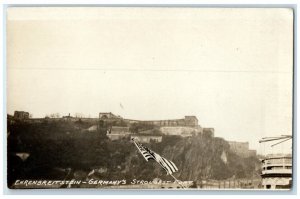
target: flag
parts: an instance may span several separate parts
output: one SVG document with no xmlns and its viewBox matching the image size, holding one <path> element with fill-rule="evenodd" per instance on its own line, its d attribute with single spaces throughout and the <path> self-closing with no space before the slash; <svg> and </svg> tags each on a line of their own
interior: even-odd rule
<svg viewBox="0 0 300 199">
<path fill-rule="evenodd" d="M 131 139 L 134 141 L 134 142 L 136 146 L 147 162 L 148 161 L 151 159 L 155 160 L 153 156 L 149 151 L 149 148 L 147 151 L 146 147 L 145 147 L 141 144 L 134 140 L 134 138 Z"/>
<path fill-rule="evenodd" d="M 144 146 L 137 141 L 133 138 L 132 139 L 138 149 L 145 159 L 146 161 L 150 161 L 148 160 L 152 159 L 159 163 L 161 167 L 163 167 L 167 173 L 167 174 L 171 174 L 170 175 L 175 172 L 179 170 L 178 169 L 175 164 L 171 161 L 168 160 Z"/>
</svg>

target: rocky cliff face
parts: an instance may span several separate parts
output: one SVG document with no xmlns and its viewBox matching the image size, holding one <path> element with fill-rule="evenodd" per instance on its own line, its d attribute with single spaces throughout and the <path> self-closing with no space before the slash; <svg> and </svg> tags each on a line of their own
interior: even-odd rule
<svg viewBox="0 0 300 199">
<path fill-rule="evenodd" d="M 226 163 L 221 159 L 222 153 L 224 154 L 228 153 L 229 149 L 228 145 L 225 141 L 215 138 L 208 137 L 202 136 L 195 136 L 183 140 L 173 146 L 169 146 L 164 149 L 164 153 L 176 162 L 181 169 L 178 176 L 182 179 L 191 180 L 195 180 L 203 178 L 205 179 L 214 178 L 225 178 L 229 177 L 226 171 L 228 168 Z"/>
<path fill-rule="evenodd" d="M 194 181 L 202 179 L 218 179 L 239 178 L 252 177 L 259 171 L 255 171 L 255 166 L 260 163 L 256 157 L 248 158 L 244 158 L 240 157 L 229 150 L 229 144 L 224 139 L 212 137 L 208 135 L 200 135 L 192 137 L 184 138 L 173 136 L 165 136 L 162 143 L 156 143 L 148 144 L 149 148 L 175 163 L 179 170 L 178 172 L 174 174 L 177 177 L 182 180 L 192 180 Z M 165 178 L 165 172 L 156 162 L 146 162 L 142 156 L 137 152 L 131 154 L 130 161 L 127 161 L 127 171 L 130 172 L 130 168 L 134 168 L 139 177 L 143 177 L 142 173 L 149 178 L 156 177 Z M 151 173 L 150 177 L 148 173 Z"/>
</svg>

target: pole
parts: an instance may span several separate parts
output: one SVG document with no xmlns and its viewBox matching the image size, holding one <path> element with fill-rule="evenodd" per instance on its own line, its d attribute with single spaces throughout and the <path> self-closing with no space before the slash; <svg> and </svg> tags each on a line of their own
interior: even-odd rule
<svg viewBox="0 0 300 199">
<path fill-rule="evenodd" d="M 270 146 L 272 147 L 279 144 L 289 140 L 293 138 L 288 138 L 284 140 Z"/>
<path fill-rule="evenodd" d="M 177 183 L 183 187 L 181 188 L 186 188 L 182 183 L 171 174 L 169 175 L 172 176 Z"/>
</svg>

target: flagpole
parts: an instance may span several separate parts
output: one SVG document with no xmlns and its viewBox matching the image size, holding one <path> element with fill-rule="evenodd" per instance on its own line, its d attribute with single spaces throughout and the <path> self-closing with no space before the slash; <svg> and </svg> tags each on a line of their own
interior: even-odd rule
<svg viewBox="0 0 300 199">
<path fill-rule="evenodd" d="M 172 176 L 177 183 L 183 187 L 181 188 L 186 188 L 176 177 L 171 174 L 169 175 Z"/>
</svg>

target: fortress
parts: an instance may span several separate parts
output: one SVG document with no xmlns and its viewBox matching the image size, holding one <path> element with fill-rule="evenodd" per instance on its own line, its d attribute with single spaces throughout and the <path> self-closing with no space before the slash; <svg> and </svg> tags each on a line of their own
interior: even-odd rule
<svg viewBox="0 0 300 199">
<path fill-rule="evenodd" d="M 146 142 L 150 142 L 152 139 L 160 143 L 162 135 L 175 135 L 184 137 L 188 137 L 199 134 L 209 134 L 210 136 L 214 136 L 214 128 L 203 128 L 198 124 L 198 120 L 196 116 L 185 116 L 181 119 L 163 120 L 140 120 L 126 119 L 114 114 L 110 112 L 100 112 L 98 118 L 73 117 L 69 113 L 67 116 L 57 117 L 33 118 L 29 118 L 29 113 L 22 111 L 16 111 L 13 117 L 9 115 L 8 116 L 12 122 L 17 120 L 32 123 L 53 122 L 75 122 L 79 121 L 89 123 L 90 127 L 85 130 L 89 132 L 97 131 L 103 123 L 108 128 L 107 135 L 110 139 L 114 140 L 132 136 L 139 137 Z M 153 130 L 155 129 L 157 133 L 153 134 L 153 132 L 149 131 L 144 131 L 148 129 Z M 133 127 L 138 127 L 134 130 L 130 129 Z"/>
<path fill-rule="evenodd" d="M 161 142 L 162 138 L 162 135 L 176 135 L 184 137 L 187 137 L 203 133 L 202 127 L 198 124 L 198 120 L 196 116 L 186 116 L 182 119 L 164 120 L 141 120 L 125 119 L 120 116 L 114 114 L 110 112 L 103 112 L 99 114 L 99 120 L 100 120 L 112 123 L 113 121 L 117 122 L 121 121 L 128 126 L 137 125 L 143 126 L 147 126 L 150 128 L 155 129 L 161 133 L 159 134 L 154 134 L 149 131 L 145 131 L 138 133 L 129 132 L 129 128 L 123 127 L 123 128 L 115 126 L 111 126 L 111 131 L 107 134 L 109 138 L 113 140 L 118 139 L 122 139 L 120 138 L 130 136 L 138 139 L 142 142 L 148 142 L 152 141 Z M 120 128 L 124 130 L 120 131 Z M 212 127 L 208 129 L 213 129 Z M 212 134 L 213 137 L 213 131 Z"/>
<path fill-rule="evenodd" d="M 141 120 L 125 119 L 118 115 L 116 115 L 110 112 L 100 112 L 98 117 L 91 118 L 81 117 L 74 117 L 69 114 L 61 117 L 56 117 L 34 118 L 30 117 L 31 113 L 23 111 L 15 111 L 13 115 L 7 115 L 7 121 L 11 124 L 18 122 L 34 123 L 53 122 L 85 122 L 90 125 L 87 129 L 81 129 L 85 132 L 97 132 L 101 128 L 101 125 L 105 124 L 104 128 L 108 129 L 106 134 L 110 140 L 116 140 L 126 138 L 138 138 L 142 142 L 162 142 L 162 135 L 174 135 L 184 137 L 190 137 L 196 135 L 202 134 L 202 135 L 214 137 L 215 129 L 206 127 L 202 128 L 199 124 L 196 116 L 185 116 L 181 119 L 163 120 Z M 231 151 L 243 157 L 250 157 L 256 155 L 256 150 L 249 149 L 249 143 L 247 142 L 228 141 Z M 132 127 L 137 127 L 144 127 L 147 129 L 138 129 L 132 130 Z"/>
<path fill-rule="evenodd" d="M 120 116 L 114 115 L 113 113 L 109 112 L 101 112 L 103 113 L 99 113 L 99 119 L 102 120 L 106 121 L 107 120 L 111 121 L 114 120 L 122 120 L 127 123 L 132 124 L 136 123 L 148 125 L 165 126 L 187 126 L 194 127 L 198 126 L 198 121 L 197 117 L 193 116 L 186 116 L 182 119 L 166 120 L 140 120 L 124 119 Z"/>
</svg>

